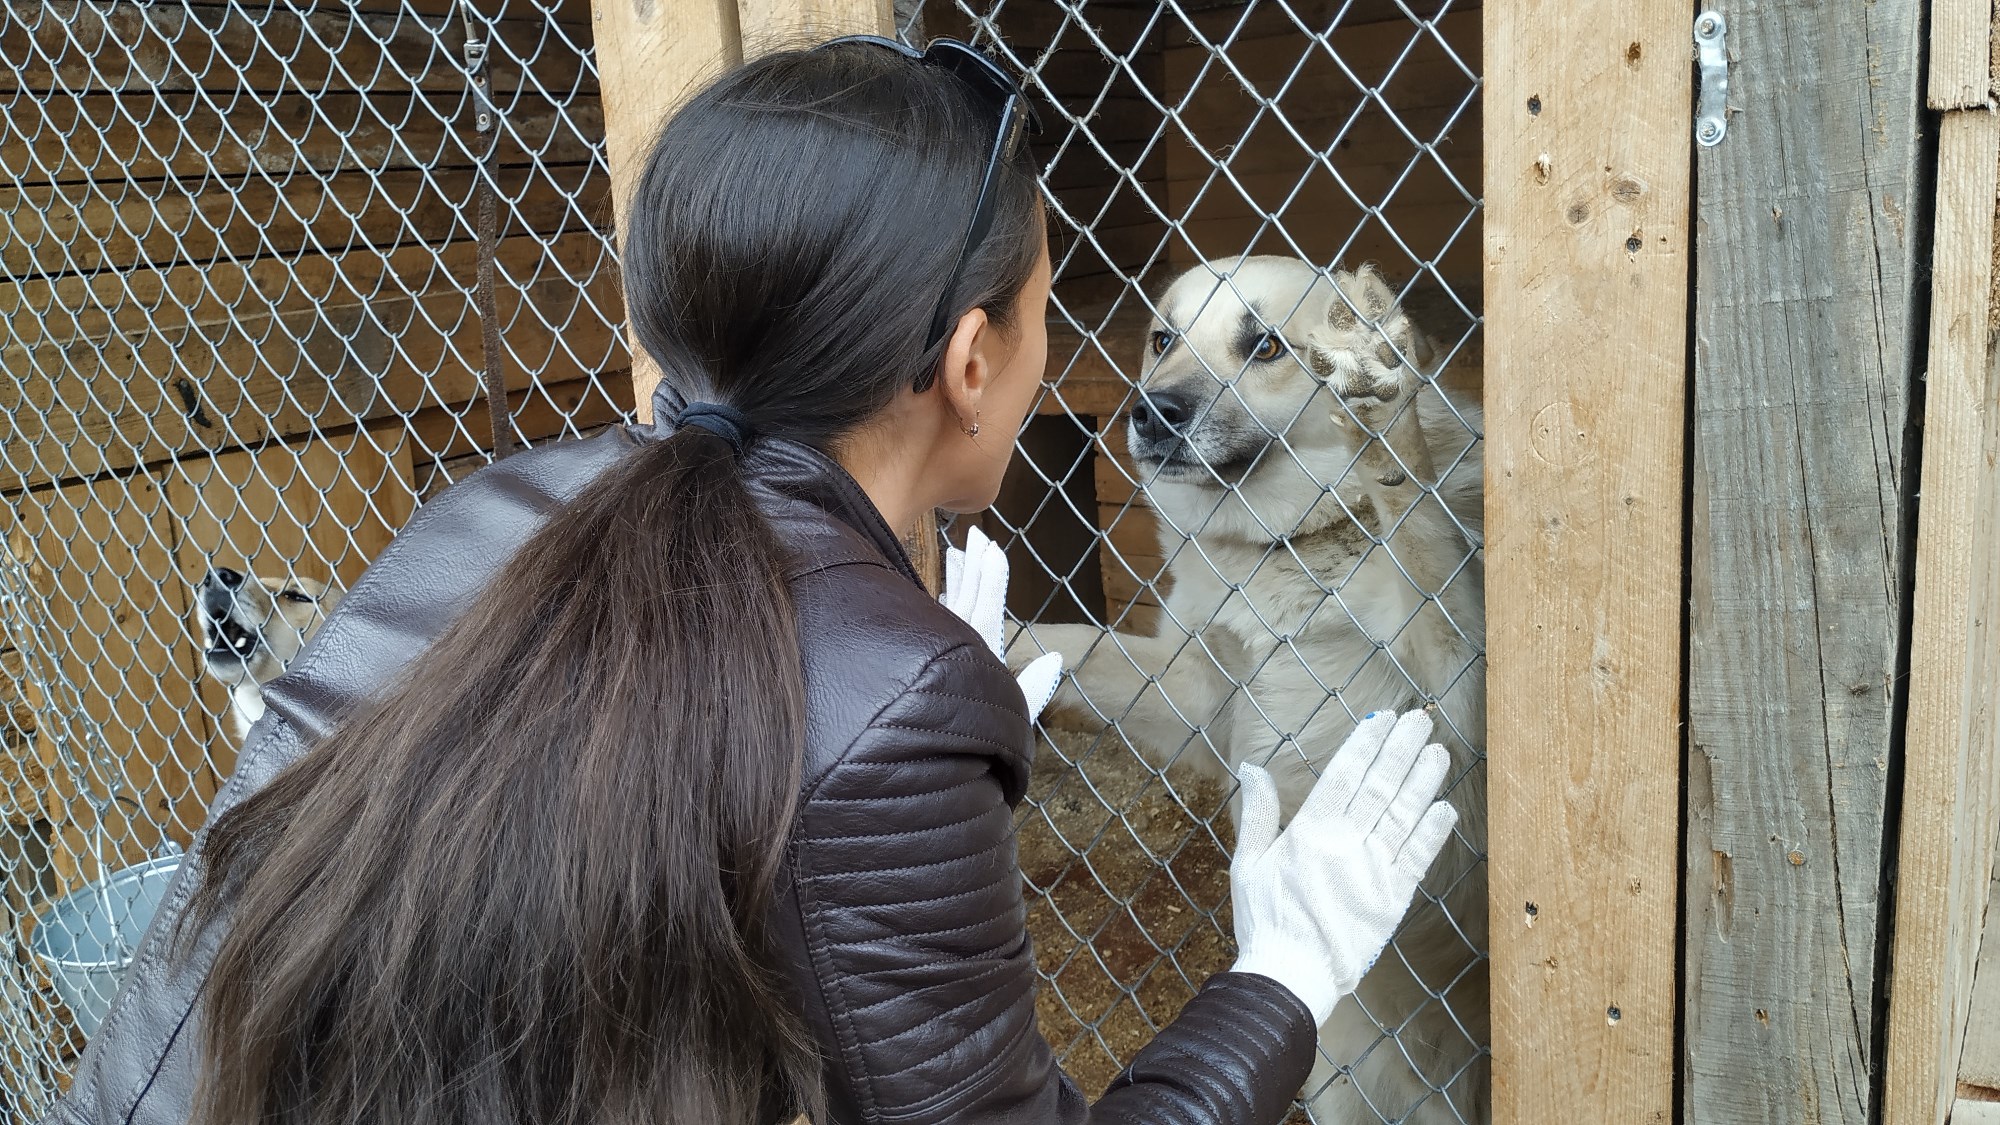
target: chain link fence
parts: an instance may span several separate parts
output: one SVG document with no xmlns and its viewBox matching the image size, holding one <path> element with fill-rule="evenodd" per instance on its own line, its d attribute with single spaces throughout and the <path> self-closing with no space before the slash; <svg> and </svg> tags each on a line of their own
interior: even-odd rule
<svg viewBox="0 0 2000 1125">
<path fill-rule="evenodd" d="M 1226 893 L 1233 763 L 1268 760 L 1293 801 L 1361 712 L 1427 706 L 1453 753 L 1461 830 L 1393 947 L 1326 1031 L 1300 1120 L 1474 1122 L 1486 1120 L 1478 303 L 1478 11 L 1398 0 L 897 0 L 898 31 L 913 40 L 951 34 L 987 45 L 1027 78 L 1048 126 L 1040 138 L 1057 264 L 1049 382 L 1000 503 L 981 520 L 1013 555 L 1020 649 L 1059 648 L 1077 669 L 1051 715 L 1019 841 L 1040 968 L 1042 1028 L 1078 1082 L 1097 1091 L 1233 952 Z M 0 1099 L 28 1119 L 59 1090 L 162 878 L 200 824 L 269 680 L 418 504 L 504 447 L 574 436 L 623 417 L 630 407 L 588 0 L 222 0 L 0 2 L 0 332 L 0 486 L 9 514 L 0 568 L 0 872 L 14 934 L 0 987 Z"/>
</svg>

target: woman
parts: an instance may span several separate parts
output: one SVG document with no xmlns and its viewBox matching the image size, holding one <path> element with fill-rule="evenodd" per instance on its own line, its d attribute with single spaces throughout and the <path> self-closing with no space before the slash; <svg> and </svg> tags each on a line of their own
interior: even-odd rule
<svg viewBox="0 0 2000 1125">
<path fill-rule="evenodd" d="M 1033 748 L 1024 692 L 995 655 L 1004 564 L 987 543 L 954 560 L 946 607 L 924 595 L 894 533 L 933 507 L 971 513 L 992 502 L 1042 375 L 1050 266 L 1017 89 L 969 48 L 941 42 L 921 59 L 881 41 L 846 41 L 755 60 L 697 95 L 662 132 L 630 206 L 625 283 L 637 339 L 666 373 L 658 424 L 511 457 L 430 505 L 372 567 L 290 673 L 267 690 L 270 709 L 57 1117 L 60 1121 L 765 1125 L 805 1113 L 815 1122 L 1277 1122 L 1309 1070 L 1315 1029 L 1381 949 L 1452 822 L 1434 798 L 1445 766 L 1421 716 L 1369 718 L 1284 833 L 1268 776 L 1249 771 L 1234 882 L 1241 962 L 1206 986 L 1094 1107 L 1060 1074 L 1034 1024 L 1034 975 L 1011 829 Z"/>
</svg>

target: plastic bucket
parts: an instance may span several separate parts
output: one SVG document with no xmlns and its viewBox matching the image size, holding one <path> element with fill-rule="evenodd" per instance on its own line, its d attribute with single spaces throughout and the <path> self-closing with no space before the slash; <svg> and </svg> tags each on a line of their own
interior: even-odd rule
<svg viewBox="0 0 2000 1125">
<path fill-rule="evenodd" d="M 171 854 L 117 871 L 61 899 L 40 915 L 31 943 L 32 952 L 49 970 L 57 992 L 86 1036 L 93 1035 L 110 1007 L 123 976 L 183 857 Z"/>
</svg>

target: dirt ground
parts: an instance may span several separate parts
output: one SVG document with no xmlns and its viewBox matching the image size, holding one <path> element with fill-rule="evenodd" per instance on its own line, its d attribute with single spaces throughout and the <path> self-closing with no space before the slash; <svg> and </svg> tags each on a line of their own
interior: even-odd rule
<svg viewBox="0 0 2000 1125">
<path fill-rule="evenodd" d="M 1209 975 L 1227 968 L 1234 956 L 1233 929 L 1226 905 L 1228 854 L 1233 838 L 1221 786 L 1159 776 L 1113 730 L 1052 730 L 1038 749 L 1034 779 L 1019 822 L 1020 863 L 1030 888 L 1030 928 L 1044 982 L 1038 1001 L 1040 1024 L 1067 1072 L 1094 1098 L 1160 1027 L 1171 1020 Z"/>
</svg>

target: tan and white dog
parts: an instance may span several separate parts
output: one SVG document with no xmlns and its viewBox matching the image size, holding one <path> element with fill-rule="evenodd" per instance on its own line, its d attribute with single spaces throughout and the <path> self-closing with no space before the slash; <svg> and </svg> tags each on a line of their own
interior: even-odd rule
<svg viewBox="0 0 2000 1125">
<path fill-rule="evenodd" d="M 1392 946 L 1321 1031 L 1322 1059 L 1304 1093 L 1321 1123 L 1455 1125 L 1488 1120 L 1484 762 L 1481 420 L 1475 403 L 1447 399 L 1436 383 L 1437 347 L 1414 326 L 1383 279 L 1370 268 L 1328 276 L 1295 258 L 1251 257 L 1210 262 L 1178 278 L 1165 292 L 1148 336 L 1140 399 L 1124 421 L 1135 472 L 1159 517 L 1171 584 L 1159 628 L 1149 635 L 1107 632 L 1088 625 L 1032 625 L 1014 637 L 1008 660 L 1018 667 L 1045 650 L 1063 652 L 1072 665 L 1053 704 L 1112 721 L 1149 760 L 1222 777 L 1246 760 L 1268 765 L 1290 816 L 1363 713 L 1429 707 L 1454 763 L 1446 794 L 1460 814 L 1458 837 L 1445 848 Z"/>
<path fill-rule="evenodd" d="M 260 687 L 279 676 L 338 601 L 341 592 L 310 578 L 260 579 L 229 568 L 214 567 L 195 588 L 194 633 L 202 651 L 205 670 L 230 690 L 230 726 L 239 744 L 266 709 Z"/>
</svg>

